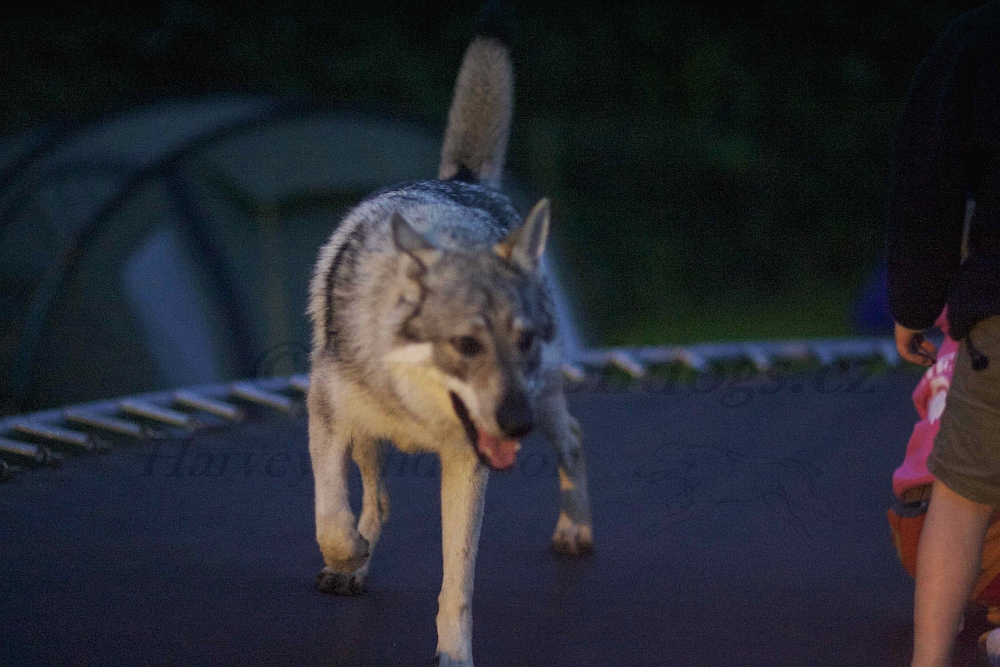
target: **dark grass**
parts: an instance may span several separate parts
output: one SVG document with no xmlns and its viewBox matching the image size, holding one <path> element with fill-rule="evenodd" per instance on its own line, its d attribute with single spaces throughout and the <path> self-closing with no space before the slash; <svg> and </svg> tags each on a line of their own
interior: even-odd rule
<svg viewBox="0 0 1000 667">
<path fill-rule="evenodd" d="M 914 69 L 947 22 L 978 3 L 965 0 L 936 0 L 918 5 L 900 0 L 855 6 L 828 0 L 816 3 L 754 2 L 735 8 L 716 2 L 577 3 L 571 12 L 558 2 L 514 3 L 517 105 L 509 157 L 510 173 L 553 200 L 555 244 L 564 276 L 591 343 L 604 345 L 844 335 L 852 332 L 851 305 L 880 253 L 891 131 Z M 0 105 L 0 135 L 16 133 L 49 122 L 90 119 L 144 102 L 227 91 L 274 94 L 384 111 L 422 121 L 432 133 L 442 130 L 457 66 L 480 3 L 295 3 L 283 4 L 179 2 L 127 7 L 118 3 L 22 6 L 0 25 L 0 77 L 6 83 Z"/>
</svg>

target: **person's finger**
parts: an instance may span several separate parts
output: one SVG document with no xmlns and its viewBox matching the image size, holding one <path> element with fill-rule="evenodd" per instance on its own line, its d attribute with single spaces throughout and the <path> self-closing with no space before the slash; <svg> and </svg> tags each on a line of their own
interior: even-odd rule
<svg viewBox="0 0 1000 667">
<path fill-rule="evenodd" d="M 921 351 L 930 359 L 933 361 L 936 361 L 937 349 L 935 345 L 928 340 L 924 339 L 920 346 Z"/>
<path fill-rule="evenodd" d="M 924 339 L 918 344 L 914 346 L 914 339 L 920 336 L 918 332 L 897 332 L 896 341 L 897 351 L 903 359 L 911 363 L 926 366 L 930 366 L 936 357 L 936 351 L 932 343 Z M 924 349 L 926 345 L 930 349 Z"/>
<path fill-rule="evenodd" d="M 925 360 L 925 365 L 928 365 L 936 361 L 936 347 L 924 337 L 922 333 L 917 333 L 909 339 L 909 351 Z"/>
<path fill-rule="evenodd" d="M 912 352 L 905 348 L 903 349 L 898 349 L 900 356 L 908 362 L 923 366 L 932 366 L 933 360 L 929 358 Z"/>
</svg>

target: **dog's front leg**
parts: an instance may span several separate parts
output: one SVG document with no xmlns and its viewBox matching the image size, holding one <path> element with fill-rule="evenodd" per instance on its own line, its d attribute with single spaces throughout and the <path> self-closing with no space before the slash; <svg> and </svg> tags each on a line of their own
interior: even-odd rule
<svg viewBox="0 0 1000 667">
<path fill-rule="evenodd" d="M 356 530 L 354 516 L 350 508 L 348 493 L 348 469 L 351 453 L 351 438 L 342 425 L 335 420 L 319 388 L 310 387 L 309 402 L 309 446 L 315 484 L 316 535 L 326 566 L 318 576 L 316 586 L 319 590 L 342 595 L 360 593 L 363 586 L 363 578 L 359 579 L 353 574 L 366 563 L 369 555 L 369 544 Z"/>
<path fill-rule="evenodd" d="M 439 665 L 471 667 L 473 663 L 472 650 L 472 598 L 475 563 L 482 519 L 488 472 L 479 462 L 471 448 L 460 452 L 442 456 L 441 465 L 442 482 L 441 493 L 443 565 L 443 581 L 439 599 L 439 611 L 437 617 L 438 642 L 437 649 Z"/>
<path fill-rule="evenodd" d="M 552 548 L 557 554 L 569 556 L 589 555 L 593 550 L 590 503 L 587 487 L 586 459 L 582 445 L 582 431 L 577 421 L 569 414 L 564 394 L 560 385 L 556 384 L 543 393 L 538 402 L 538 418 L 540 430 L 550 442 L 557 457 L 560 488 L 560 513 L 552 540 Z"/>
</svg>

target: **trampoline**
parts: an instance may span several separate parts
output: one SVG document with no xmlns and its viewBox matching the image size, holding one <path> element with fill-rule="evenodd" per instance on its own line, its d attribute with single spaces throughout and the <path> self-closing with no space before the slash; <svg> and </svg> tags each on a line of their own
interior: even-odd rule
<svg viewBox="0 0 1000 667">
<path fill-rule="evenodd" d="M 570 407 L 585 429 L 597 551 L 587 560 L 560 560 L 548 552 L 548 541 L 556 519 L 558 486 L 553 455 L 532 435 L 512 473 L 491 475 L 476 572 L 474 652 L 476 665 L 908 665 L 911 639 L 912 584 L 897 560 L 885 520 L 892 470 L 898 465 L 915 417 L 909 396 L 919 376 L 914 372 L 841 363 L 791 375 L 756 375 L 740 383 L 705 374 L 688 383 L 657 383 L 648 378 L 620 385 L 587 372 L 575 380 Z M 132 436 L 94 425 L 90 442 L 114 442 L 113 452 L 70 455 L 57 467 L 39 463 L 0 487 L 0 556 L 5 568 L 0 583 L 0 664 L 191 664 L 430 665 L 434 651 L 436 602 L 441 573 L 438 469 L 433 456 L 390 455 L 384 467 L 393 511 L 374 558 L 367 593 L 352 599 L 320 594 L 312 586 L 322 562 L 315 540 L 301 376 L 205 388 L 184 394 L 160 393 L 80 407 L 69 413 L 83 432 L 85 416 L 116 413 L 121 424 L 138 425 Z M 972 612 L 959 645 L 959 664 L 970 664 L 983 621 Z M 26 423 L 67 423 L 65 410 L 0 421 L 0 436 Z M 18 442 L 45 442 L 20 430 Z M 607 365 L 630 366 L 612 352 Z M 359 499 L 359 480 L 353 476 L 353 502 Z"/>
<path fill-rule="evenodd" d="M 336 598 L 312 589 L 322 562 L 315 536 L 303 393 L 307 333 L 303 313 L 309 268 L 337 213 L 378 184 L 434 174 L 440 137 L 414 124 L 254 97 L 229 97 L 156 105 L 71 128 L 46 128 L 0 144 L 0 352 L 0 416 L 0 433 L 0 605 L 0 665 L 265 664 L 362 666 L 431 664 L 441 570 L 438 466 L 433 456 L 389 455 L 385 473 L 393 510 L 373 561 L 365 596 Z M 584 427 L 597 553 L 584 560 L 558 560 L 547 548 L 559 509 L 555 457 L 536 437 L 529 438 L 513 472 L 491 476 L 476 572 L 474 655 L 477 665 L 908 665 L 911 639 L 912 584 L 897 560 L 884 512 L 893 501 L 890 481 L 916 417 L 909 397 L 920 376 L 899 367 L 892 341 L 880 338 L 741 343 L 591 351 L 569 336 L 571 409 Z M 960 640 L 959 659 L 970 663 L 983 620 L 973 610 Z M 665 379 L 662 369 L 680 369 L 677 381 Z M 571 325 L 560 291 L 560 320 Z"/>
</svg>

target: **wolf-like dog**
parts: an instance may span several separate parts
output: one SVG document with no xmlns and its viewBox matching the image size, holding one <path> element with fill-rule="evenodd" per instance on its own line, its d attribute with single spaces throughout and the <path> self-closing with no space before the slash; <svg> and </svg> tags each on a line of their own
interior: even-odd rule
<svg viewBox="0 0 1000 667">
<path fill-rule="evenodd" d="M 309 394 L 309 445 L 314 474 L 317 539 L 326 565 L 317 577 L 318 590 L 346 596 L 363 591 L 370 559 L 388 516 L 389 503 L 381 472 L 384 441 L 405 452 L 435 452 L 440 456 L 443 548 L 443 577 L 437 620 L 439 665 L 472 665 L 471 594 L 488 471 L 513 467 L 522 438 L 536 428 L 553 446 L 558 460 L 561 506 L 551 546 L 558 554 L 581 555 L 592 550 L 591 519 L 580 427 L 568 411 L 562 384 L 560 338 L 542 258 L 550 223 L 550 206 L 544 198 L 523 219 L 499 189 L 512 112 L 512 67 L 509 52 L 509 30 L 489 6 L 481 15 L 460 69 L 443 144 L 438 180 L 400 184 L 370 195 L 346 215 L 319 254 L 310 289 L 309 313 L 314 327 Z M 363 510 L 357 525 L 348 502 L 348 460 L 358 464 L 363 482 Z"/>
</svg>

